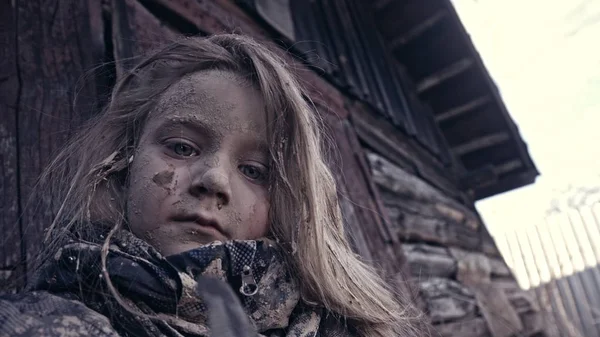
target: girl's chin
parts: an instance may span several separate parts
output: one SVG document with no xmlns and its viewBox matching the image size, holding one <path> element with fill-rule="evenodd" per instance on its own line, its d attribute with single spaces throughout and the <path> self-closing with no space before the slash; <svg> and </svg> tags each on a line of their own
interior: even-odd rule
<svg viewBox="0 0 600 337">
<path fill-rule="evenodd" d="M 153 235 L 145 235 L 144 239 L 153 246 L 164 256 L 174 255 L 198 248 L 209 243 L 217 241 L 225 241 L 228 239 L 219 231 L 211 227 L 197 226 L 184 226 L 178 223 L 178 226 L 164 226 L 158 230 L 154 231 Z"/>
</svg>

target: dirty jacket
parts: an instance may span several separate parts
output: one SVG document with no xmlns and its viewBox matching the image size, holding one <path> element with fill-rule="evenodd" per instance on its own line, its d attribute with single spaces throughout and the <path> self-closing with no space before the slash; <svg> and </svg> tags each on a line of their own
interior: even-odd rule
<svg viewBox="0 0 600 337">
<path fill-rule="evenodd" d="M 102 247 L 107 231 L 85 237 L 69 234 L 55 255 L 41 266 L 25 293 L 0 296 L 0 336 L 212 336 L 216 337 L 239 336 L 298 337 L 302 336 L 339 337 L 354 335 L 343 321 L 326 312 L 323 308 L 306 305 L 301 301 L 297 282 L 289 273 L 276 244 L 268 240 L 216 242 L 174 256 L 164 257 L 148 244 L 127 231 L 117 231 L 111 239 L 106 265 L 111 280 L 122 301 L 121 305 L 107 286 L 100 263 Z"/>
</svg>

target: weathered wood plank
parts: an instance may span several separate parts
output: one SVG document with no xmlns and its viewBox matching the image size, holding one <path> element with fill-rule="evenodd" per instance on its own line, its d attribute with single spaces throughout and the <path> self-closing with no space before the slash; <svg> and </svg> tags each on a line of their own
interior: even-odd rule
<svg viewBox="0 0 600 337">
<path fill-rule="evenodd" d="M 371 262 L 382 267 L 392 276 L 401 271 L 402 254 L 399 246 L 397 251 L 385 248 L 393 243 L 389 240 L 383 212 L 379 210 L 376 202 L 368 187 L 366 177 L 357 159 L 357 149 L 352 146 L 353 142 L 350 138 L 354 136 L 350 125 L 344 120 L 327 115 L 325 120 L 337 147 L 340 162 L 333 166 L 338 185 L 343 185 L 347 195 L 341 197 L 347 202 L 352 203 L 356 216 L 360 221 L 355 228 L 350 228 L 349 234 L 356 237 L 360 231 L 365 240 L 360 246 L 367 247 L 373 259 Z"/>
<path fill-rule="evenodd" d="M 418 290 L 412 287 L 408 280 L 409 273 L 404 255 L 399 242 L 390 240 L 387 225 L 388 220 L 376 193 L 369 172 L 360 161 L 365 158 L 351 124 L 346 120 L 327 114 L 324 119 L 337 149 L 338 161 L 332 165 L 340 194 L 342 208 L 344 212 L 352 212 L 343 214 L 346 219 L 353 220 L 346 223 L 351 241 L 359 254 L 369 263 L 377 267 L 381 274 L 387 279 L 393 282 L 399 294 L 419 305 Z"/>
<path fill-rule="evenodd" d="M 458 174 L 453 174 L 454 168 L 444 167 L 443 163 L 425 150 L 416 140 L 399 132 L 397 128 L 380 116 L 376 114 L 363 104 L 355 101 L 350 108 L 350 116 L 359 138 L 376 152 L 408 172 L 420 177 L 441 190 L 449 197 L 460 201 L 461 194 L 456 187 L 456 183 L 452 178 Z"/>
<path fill-rule="evenodd" d="M 507 132 L 497 132 L 472 139 L 467 142 L 454 146 L 451 150 L 458 156 L 462 156 L 470 153 L 476 151 L 491 147 L 511 140 L 511 135 Z"/>
<path fill-rule="evenodd" d="M 138 63 L 153 50 L 170 42 L 175 41 L 177 34 L 170 29 L 154 16 L 136 0 L 112 0 L 112 30 L 113 34 L 112 38 L 114 47 L 114 55 L 117 67 L 117 77 L 122 76 L 123 72 L 130 69 Z"/>
<path fill-rule="evenodd" d="M 451 278 L 456 272 L 456 262 L 449 253 L 447 249 L 443 247 L 438 247 L 425 244 L 410 244 L 404 243 L 402 245 L 410 270 L 412 278 L 421 281 L 433 277 L 440 277 Z"/>
<path fill-rule="evenodd" d="M 476 308 L 474 295 L 470 290 L 459 283 L 449 279 L 436 277 L 419 282 L 420 293 L 426 303 L 428 315 L 433 323 L 438 323 L 461 320 L 474 317 L 476 313 Z"/>
<path fill-rule="evenodd" d="M 489 96 L 483 96 L 450 109 L 446 111 L 440 113 L 435 116 L 435 120 L 439 123 L 441 123 L 453 118 L 455 118 L 479 108 L 492 101 Z"/>
<path fill-rule="evenodd" d="M 388 213 L 397 226 L 397 234 L 401 240 L 414 242 L 421 241 L 450 246 L 460 247 L 468 249 L 474 249 L 478 247 L 479 241 L 478 237 L 468 228 L 447 220 L 430 217 L 425 217 L 419 214 L 402 211 L 398 211 L 399 208 L 388 207 Z"/>
<path fill-rule="evenodd" d="M 475 259 L 483 261 L 484 265 L 481 265 L 486 269 L 481 271 L 485 276 L 487 280 L 497 278 L 504 279 L 513 279 L 512 273 L 502 258 L 500 257 L 489 256 L 480 250 L 471 251 L 467 251 L 463 249 L 453 247 L 449 249 L 451 255 L 458 259 Z"/>
<path fill-rule="evenodd" d="M 375 184 L 372 178 L 372 172 L 368 163 L 367 164 L 365 153 L 363 148 L 360 144 L 354 128 L 350 121 L 345 120 L 344 125 L 348 141 L 351 146 L 355 161 L 362 174 L 366 187 L 372 199 L 374 209 L 379 218 L 379 222 L 378 223 L 380 232 L 384 241 L 394 244 L 398 240 L 396 236 L 392 235 L 391 222 L 387 216 L 386 217 L 385 207 L 380 195 L 379 189 Z M 402 251 L 398 250 L 395 254 L 401 259 L 397 262 L 401 265 L 405 263 Z"/>
<path fill-rule="evenodd" d="M 66 141 L 74 127 L 95 112 L 97 92 L 94 79 L 85 76 L 93 66 L 98 64 L 103 53 L 102 37 L 103 27 L 91 27 L 90 24 L 100 22 L 91 15 L 99 15 L 101 3 L 97 1 L 69 1 L 49 2 L 41 0 L 15 2 L 18 19 L 16 32 L 18 47 L 17 61 L 21 86 L 16 107 L 18 116 L 19 172 L 20 177 L 19 184 L 24 211 L 22 219 L 27 260 L 34 259 L 39 251 L 44 228 L 50 224 L 52 215 L 60 200 L 38 200 L 30 207 L 28 201 L 37 179 L 43 168 Z M 76 91 L 79 98 L 77 106 L 73 106 L 73 98 Z"/>
<path fill-rule="evenodd" d="M 450 198 L 439 190 L 416 176 L 410 174 L 401 168 L 393 164 L 380 155 L 371 152 L 367 154 L 373 173 L 373 179 L 380 187 L 395 193 L 399 196 L 406 198 L 439 205 L 439 213 L 444 213 L 455 220 L 475 229 L 479 227 L 480 222 L 473 210 L 469 209 L 461 204 Z"/>
<path fill-rule="evenodd" d="M 403 240 L 430 242 L 443 245 L 460 247 L 475 250 L 479 249 L 481 242 L 481 222 L 475 211 L 468 208 L 450 198 L 444 193 L 412 174 L 395 165 L 377 154 L 369 152 L 367 156 L 371 165 L 374 181 L 381 189 L 380 193 L 397 235 Z"/>
<path fill-rule="evenodd" d="M 17 140 L 18 136 L 17 123 L 17 107 L 20 89 L 20 82 L 18 77 L 16 29 L 16 10 L 9 1 L 2 1 L 0 7 L 0 145 L 0 232 L 3 233 L 0 245 L 0 293 L 14 287 L 17 275 L 23 275 L 23 267 L 21 255 L 21 230 L 19 220 L 19 199 L 20 195 L 18 185 L 18 158 L 17 153 L 18 145 Z"/>
<path fill-rule="evenodd" d="M 487 326 L 487 324 L 483 318 L 478 317 L 451 323 L 441 324 L 434 325 L 434 329 L 443 337 L 492 337 L 492 336 Z"/>
<path fill-rule="evenodd" d="M 444 68 L 438 70 L 434 73 L 420 80 L 420 81 L 417 85 L 417 89 L 418 93 L 422 93 L 455 77 L 470 69 L 473 66 L 474 62 L 471 58 L 465 58 L 455 62 Z"/>
</svg>

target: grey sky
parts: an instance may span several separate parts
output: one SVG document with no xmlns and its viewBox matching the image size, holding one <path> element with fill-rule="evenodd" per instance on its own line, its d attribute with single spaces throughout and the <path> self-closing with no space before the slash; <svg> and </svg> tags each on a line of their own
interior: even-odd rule
<svg viewBox="0 0 600 337">
<path fill-rule="evenodd" d="M 504 232 L 539 222 L 556 194 L 570 184 L 597 184 L 600 173 L 600 72 L 600 0 L 454 0 L 455 7 L 498 86 L 510 113 L 516 122 L 542 175 L 534 185 L 481 201 L 477 205 L 492 234 L 500 235 Z"/>
</svg>

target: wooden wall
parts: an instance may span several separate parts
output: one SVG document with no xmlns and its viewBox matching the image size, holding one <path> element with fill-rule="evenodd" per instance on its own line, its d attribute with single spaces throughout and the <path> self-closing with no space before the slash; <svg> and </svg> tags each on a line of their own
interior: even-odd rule
<svg viewBox="0 0 600 337">
<path fill-rule="evenodd" d="M 516 284 L 475 210 L 471 199 L 458 189 L 439 161 L 391 124 L 380 118 L 367 106 L 344 94 L 343 90 L 326 81 L 299 60 L 280 49 L 282 55 L 295 70 L 323 115 L 340 155 L 332 163 L 339 186 L 340 198 L 349 236 L 356 251 L 396 283 L 398 290 L 420 306 L 443 336 L 489 336 L 532 335 L 541 329 L 536 324 L 536 309 Z M 186 0 L 169 0 L 55 1 L 0 1 L 0 169 L 3 173 L 0 183 L 0 229 L 4 233 L 0 253 L 0 287 L 7 291 L 23 284 L 29 270 L 27 263 L 40 248 L 42 231 L 49 224 L 55 200 L 28 201 L 37 177 L 55 152 L 82 121 L 97 112 L 114 80 L 130 67 L 138 56 L 179 34 L 207 34 L 230 32 L 247 34 L 268 44 L 277 37 L 276 33 L 249 15 L 231 0 L 200 1 Z M 115 60 L 115 66 L 107 65 L 90 72 L 92 68 Z M 72 99 L 76 93 L 79 99 L 76 105 Z"/>
<path fill-rule="evenodd" d="M 437 330 L 444 336 L 482 337 L 487 336 L 530 336 L 543 333 L 543 318 L 535 299 L 531 294 L 521 290 L 475 212 L 452 199 L 433 186 L 377 153 L 366 152 L 373 174 L 373 179 L 378 187 L 395 235 L 402 241 L 402 248 L 407 260 L 412 280 L 425 304 L 424 308 Z"/>
<path fill-rule="evenodd" d="M 42 231 L 50 223 L 53 200 L 38 200 L 31 197 L 32 190 L 41 171 L 77 125 L 94 111 L 97 103 L 98 93 L 95 81 L 81 82 L 92 67 L 100 62 L 103 55 L 103 39 L 99 24 L 101 12 L 100 3 L 96 1 L 74 1 L 54 2 L 37 0 L 31 1 L 0 1 L 0 169 L 2 176 L 0 183 L 0 228 L 2 232 L 0 258 L 1 281 L 5 286 L 26 281 L 27 260 L 32 259 L 39 250 Z M 76 89 L 79 99 L 77 106 L 72 102 Z"/>
</svg>

